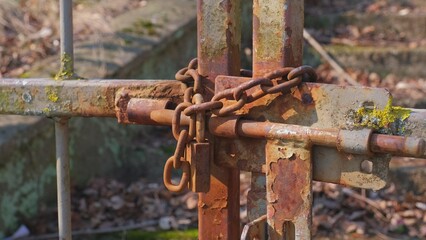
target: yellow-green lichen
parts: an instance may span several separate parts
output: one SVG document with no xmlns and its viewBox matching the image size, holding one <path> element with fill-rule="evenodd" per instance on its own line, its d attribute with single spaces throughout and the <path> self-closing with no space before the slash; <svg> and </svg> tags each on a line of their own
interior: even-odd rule
<svg viewBox="0 0 426 240">
<path fill-rule="evenodd" d="M 49 115 L 50 111 L 50 109 L 48 108 L 43 108 L 42 111 L 45 115 Z"/>
<path fill-rule="evenodd" d="M 58 94 L 57 89 L 50 87 L 46 87 L 45 90 L 46 96 L 50 102 L 56 103 L 59 99 L 59 98 Z"/>
<path fill-rule="evenodd" d="M 390 98 L 387 103 L 387 104 L 383 109 L 379 109 L 375 106 L 371 107 L 364 106 L 360 108 L 356 111 L 355 121 L 355 125 L 370 128 L 382 133 L 398 135 L 403 135 L 405 128 L 405 121 L 410 115 L 411 111 L 412 110 L 397 106 L 392 106 L 392 98 Z"/>
<path fill-rule="evenodd" d="M 10 99 L 10 92 L 6 90 L 4 91 L 0 91 L 0 105 L 2 108 L 5 107 L 10 107 L 8 106 Z"/>
<path fill-rule="evenodd" d="M 57 80 L 64 80 L 71 79 L 74 77 L 73 64 L 71 57 L 68 54 L 64 53 L 63 53 L 61 57 L 61 67 L 59 72 L 55 75 L 54 79 Z"/>
</svg>

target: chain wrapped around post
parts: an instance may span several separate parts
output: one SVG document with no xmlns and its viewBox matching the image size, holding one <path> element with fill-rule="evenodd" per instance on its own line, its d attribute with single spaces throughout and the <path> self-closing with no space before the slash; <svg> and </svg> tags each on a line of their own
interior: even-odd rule
<svg viewBox="0 0 426 240">
<path fill-rule="evenodd" d="M 186 89 L 184 96 L 184 101 L 176 107 L 172 123 L 172 127 L 173 135 L 177 141 L 177 145 L 174 155 L 167 160 L 164 169 L 164 185 L 171 191 L 182 191 L 188 184 L 190 180 L 190 166 L 185 154 L 185 147 L 195 138 L 197 143 L 205 142 L 205 128 L 206 116 L 213 114 L 219 116 L 224 116 L 229 115 L 242 108 L 245 104 L 253 102 L 269 94 L 281 93 L 286 94 L 290 92 L 292 88 L 297 86 L 303 82 L 315 82 L 317 78 L 317 74 L 313 68 L 309 66 L 301 66 L 296 68 L 288 67 L 278 69 L 266 74 L 262 77 L 258 78 L 254 78 L 234 88 L 226 89 L 215 94 L 210 101 L 204 102 L 202 95 L 201 77 L 197 70 L 198 60 L 194 59 L 189 62 L 188 67 L 183 68 L 177 72 L 175 76 L 176 80 L 180 81 L 188 85 L 193 84 L 193 86 Z M 178 185 L 171 184 L 171 171 L 174 169 L 182 169 L 183 173 L 180 181 Z M 182 113 L 191 118 L 188 130 L 181 128 L 180 119 Z M 241 76 L 252 77 L 252 71 L 241 69 Z M 224 106 L 223 99 L 230 99 L 236 102 L 232 105 Z M 247 90 L 257 87 L 260 88 L 249 96 Z"/>
<path fill-rule="evenodd" d="M 194 94 L 201 96 L 200 93 L 201 90 L 200 77 L 196 70 L 197 60 L 195 59 L 189 63 L 188 67 L 180 70 L 176 75 L 176 79 L 185 82 L 194 81 L 194 87 L 187 88 L 184 95 L 184 101 L 177 106 L 174 113 L 172 121 L 172 131 L 173 135 L 177 141 L 177 145 L 173 156 L 168 159 L 164 167 L 163 178 L 164 183 L 167 189 L 174 192 L 178 192 L 183 190 L 188 186 L 190 175 L 190 167 L 189 163 L 186 159 L 185 153 L 186 145 L 192 141 L 197 134 L 197 140 L 202 136 L 204 139 L 204 130 L 201 131 L 200 123 L 204 124 L 204 120 L 201 120 L 201 114 L 192 114 L 190 117 L 190 122 L 189 129 L 182 129 L 180 120 L 182 111 L 192 105 L 193 98 L 195 99 Z M 182 169 L 182 176 L 178 185 L 174 185 L 171 180 L 171 173 L 173 169 Z M 202 97 L 197 97 L 198 101 L 195 103 L 199 103 L 202 101 Z"/>
</svg>

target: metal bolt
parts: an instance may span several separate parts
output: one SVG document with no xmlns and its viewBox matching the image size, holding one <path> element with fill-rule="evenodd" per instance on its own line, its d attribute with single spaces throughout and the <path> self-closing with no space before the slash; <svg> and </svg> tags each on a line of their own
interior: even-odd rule
<svg viewBox="0 0 426 240">
<path fill-rule="evenodd" d="M 373 165 L 372 161 L 367 160 L 363 160 L 360 167 L 362 172 L 364 173 L 371 174 L 373 170 Z"/>
<path fill-rule="evenodd" d="M 28 92 L 24 92 L 22 95 L 22 100 L 27 103 L 30 103 L 32 101 L 32 97 L 30 93 Z"/>
</svg>

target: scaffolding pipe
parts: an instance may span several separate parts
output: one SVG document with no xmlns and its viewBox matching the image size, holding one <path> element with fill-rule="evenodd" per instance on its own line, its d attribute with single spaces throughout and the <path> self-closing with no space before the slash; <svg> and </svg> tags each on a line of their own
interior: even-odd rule
<svg viewBox="0 0 426 240">
<path fill-rule="evenodd" d="M 64 118 L 55 120 L 56 167 L 57 177 L 57 190 L 58 212 L 58 218 L 59 240 L 72 240 L 71 217 L 71 207 L 70 184 L 70 168 L 68 148 L 68 119 Z M 61 41 L 60 45 L 61 57 L 61 68 L 58 77 L 61 77 L 62 73 L 69 71 L 73 75 L 74 70 L 73 65 L 73 35 L 72 12 L 72 0 L 60 0 L 60 37 Z"/>
</svg>

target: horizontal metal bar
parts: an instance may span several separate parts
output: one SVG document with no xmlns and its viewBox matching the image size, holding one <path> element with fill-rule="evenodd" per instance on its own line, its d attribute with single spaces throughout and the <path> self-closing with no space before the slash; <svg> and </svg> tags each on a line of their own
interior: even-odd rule
<svg viewBox="0 0 426 240">
<path fill-rule="evenodd" d="M 355 133 L 348 130 L 340 130 L 336 128 L 317 128 L 288 124 L 265 122 L 260 122 L 248 120 L 240 120 L 234 117 L 213 117 L 208 120 L 209 131 L 214 135 L 230 138 L 247 137 L 254 138 L 283 139 L 295 141 L 308 141 L 315 145 L 321 146 L 334 147 L 346 151 L 342 136 L 354 134 Z M 365 144 L 368 151 L 380 153 L 390 153 L 397 156 L 425 157 L 425 142 L 422 138 L 414 137 L 408 137 L 378 134 L 373 133 L 363 138 L 356 139 L 361 144 Z M 145 104 L 146 108 L 142 110 L 135 109 L 136 104 L 129 104 L 127 107 L 127 114 L 132 115 L 131 122 L 136 123 L 159 125 L 171 125 L 174 110 L 164 109 L 164 105 L 160 108 L 149 104 Z M 185 125 L 189 124 L 189 117 L 181 114 L 181 124 Z M 139 100 L 133 99 L 136 103 Z"/>
<path fill-rule="evenodd" d="M 32 115 L 52 117 L 70 117 L 74 116 L 95 117 L 114 117 L 116 113 L 116 99 L 119 94 L 124 94 L 130 98 L 150 98 L 167 99 L 173 102 L 181 102 L 182 97 L 186 86 L 180 82 L 172 80 L 85 80 L 57 81 L 50 79 L 0 79 L 0 114 Z"/>
<path fill-rule="evenodd" d="M 259 122 L 244 120 L 238 121 L 237 131 L 240 136 L 259 138 L 283 139 L 294 140 L 306 140 L 310 141 L 314 144 L 322 146 L 334 146 L 339 148 L 340 142 L 338 129 L 318 129 L 309 127 L 294 125 L 265 122 Z M 422 138 L 396 136 L 380 134 L 371 134 L 371 138 L 359 139 L 359 142 L 366 141 L 371 151 L 379 153 L 391 153 L 396 156 L 424 157 L 425 147 L 425 142 Z"/>
<path fill-rule="evenodd" d="M 285 139 L 297 141 L 305 141 L 307 140 L 317 145 L 326 146 L 336 147 L 337 145 L 338 134 L 339 130 L 337 129 L 319 129 L 303 126 L 284 124 L 265 122 L 259 122 L 244 120 L 238 121 L 237 131 L 240 136 L 259 138 L 280 139 Z"/>
</svg>

